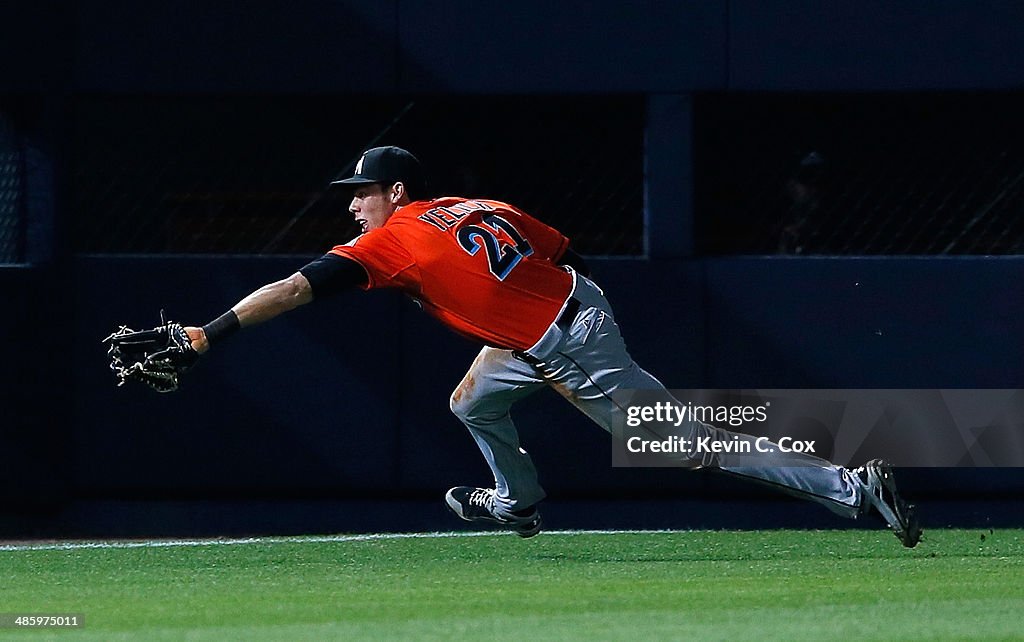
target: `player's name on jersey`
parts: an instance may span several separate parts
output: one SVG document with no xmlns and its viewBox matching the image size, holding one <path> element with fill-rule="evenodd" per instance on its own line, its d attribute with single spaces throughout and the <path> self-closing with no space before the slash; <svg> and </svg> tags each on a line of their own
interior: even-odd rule
<svg viewBox="0 0 1024 642">
<path fill-rule="evenodd" d="M 433 208 L 420 215 L 418 219 L 433 225 L 442 231 L 446 231 L 454 226 L 461 220 L 473 212 L 478 211 L 492 211 L 496 208 L 486 203 L 470 200 L 452 205 Z"/>
</svg>

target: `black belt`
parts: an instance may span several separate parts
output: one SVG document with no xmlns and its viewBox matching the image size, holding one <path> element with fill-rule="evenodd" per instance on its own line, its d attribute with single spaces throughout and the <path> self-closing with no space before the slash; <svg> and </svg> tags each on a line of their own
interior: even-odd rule
<svg viewBox="0 0 1024 642">
<path fill-rule="evenodd" d="M 574 298 L 570 298 L 566 303 L 565 307 L 562 312 L 555 321 L 555 325 L 563 330 L 567 330 L 574 320 L 578 313 L 580 308 L 580 301 Z"/>
<path fill-rule="evenodd" d="M 563 310 L 553 323 L 563 331 L 567 331 L 575 319 L 581 307 L 580 301 L 574 298 L 569 298 Z M 529 364 L 536 366 L 542 363 L 540 360 L 522 351 L 512 351 L 513 357 Z"/>
</svg>

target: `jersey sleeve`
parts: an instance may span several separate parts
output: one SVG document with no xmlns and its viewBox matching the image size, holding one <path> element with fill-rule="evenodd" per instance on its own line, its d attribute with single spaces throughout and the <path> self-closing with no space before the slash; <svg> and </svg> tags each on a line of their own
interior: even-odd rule
<svg viewBox="0 0 1024 642">
<path fill-rule="evenodd" d="M 534 257 L 557 263 L 569 245 L 569 239 L 555 229 L 545 224 L 516 207 L 505 205 L 515 216 L 515 224 L 529 242 L 534 251 Z"/>
<path fill-rule="evenodd" d="M 415 265 L 415 260 L 392 232 L 385 228 L 380 228 L 359 236 L 348 243 L 334 247 L 329 253 L 353 260 L 360 264 L 366 272 L 368 278 L 366 283 L 361 286 L 365 289 L 398 287 L 400 275 Z"/>
</svg>

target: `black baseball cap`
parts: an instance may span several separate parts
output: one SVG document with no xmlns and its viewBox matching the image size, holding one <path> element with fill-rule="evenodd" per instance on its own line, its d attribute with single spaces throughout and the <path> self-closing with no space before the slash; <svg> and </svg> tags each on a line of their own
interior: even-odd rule
<svg viewBox="0 0 1024 642">
<path fill-rule="evenodd" d="M 420 164 L 417 158 L 405 149 L 393 146 L 371 148 L 363 153 L 356 165 L 354 175 L 346 179 L 332 182 L 331 185 L 355 185 L 379 183 L 390 185 L 399 182 L 404 183 L 409 192 L 416 194 L 422 191 L 425 185 Z"/>
</svg>

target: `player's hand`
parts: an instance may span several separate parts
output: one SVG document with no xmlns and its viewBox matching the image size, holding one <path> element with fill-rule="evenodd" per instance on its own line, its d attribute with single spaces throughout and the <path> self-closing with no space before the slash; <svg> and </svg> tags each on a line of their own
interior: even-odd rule
<svg viewBox="0 0 1024 642">
<path fill-rule="evenodd" d="M 183 327 L 191 342 L 192 347 L 197 353 L 201 354 L 205 353 L 210 348 L 207 338 L 203 329 L 198 327 Z"/>
</svg>

